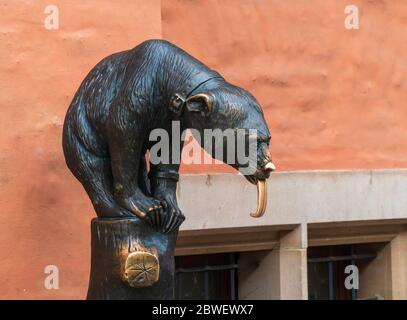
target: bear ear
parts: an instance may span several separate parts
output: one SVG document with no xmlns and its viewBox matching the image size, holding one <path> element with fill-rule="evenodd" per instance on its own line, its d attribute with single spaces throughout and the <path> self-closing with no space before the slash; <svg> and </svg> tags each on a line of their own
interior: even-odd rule
<svg viewBox="0 0 407 320">
<path fill-rule="evenodd" d="M 203 115 L 206 116 L 210 114 L 212 112 L 213 108 L 213 102 L 212 98 L 208 95 L 203 93 L 199 93 L 193 96 L 192 96 L 185 101 L 186 109 L 187 111 L 192 112 L 199 112 Z"/>
</svg>

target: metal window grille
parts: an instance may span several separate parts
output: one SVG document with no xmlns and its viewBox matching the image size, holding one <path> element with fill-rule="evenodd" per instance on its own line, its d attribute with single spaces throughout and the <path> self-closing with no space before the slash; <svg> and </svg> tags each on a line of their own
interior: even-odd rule
<svg viewBox="0 0 407 320">
<path fill-rule="evenodd" d="M 237 260 L 237 253 L 228 253 L 228 264 L 208 264 L 208 255 L 204 255 L 204 263 L 201 265 L 193 267 L 180 267 L 175 269 L 176 281 L 176 298 L 181 299 L 185 298 L 185 291 L 188 287 L 194 285 L 191 283 L 184 283 L 182 275 L 187 274 L 198 276 L 203 280 L 199 285 L 202 292 L 202 297 L 204 300 L 217 299 L 222 299 L 237 300 L 237 271 L 238 267 Z M 210 278 L 219 271 L 227 271 L 227 280 L 225 277 L 226 273 L 223 272 L 223 281 L 228 284 L 229 288 L 228 289 L 229 294 L 226 298 L 224 295 L 220 297 L 215 293 L 210 294 L 212 291 Z M 184 257 L 177 257 L 177 259 L 181 259 Z"/>
<path fill-rule="evenodd" d="M 377 254 L 355 254 L 355 249 L 354 245 L 350 245 L 350 255 L 336 256 L 333 253 L 333 247 L 329 247 L 330 255 L 326 257 L 310 258 L 308 259 L 308 263 L 323 263 L 328 265 L 328 300 L 335 300 L 335 284 L 334 280 L 335 276 L 335 272 L 338 271 L 337 263 L 343 261 L 349 261 L 349 264 L 353 265 L 357 265 L 357 261 L 367 259 L 372 259 L 376 258 Z M 358 300 L 357 294 L 357 290 L 352 288 L 351 291 L 351 300 Z M 373 297 L 370 299 L 378 299 L 377 297 Z"/>
</svg>

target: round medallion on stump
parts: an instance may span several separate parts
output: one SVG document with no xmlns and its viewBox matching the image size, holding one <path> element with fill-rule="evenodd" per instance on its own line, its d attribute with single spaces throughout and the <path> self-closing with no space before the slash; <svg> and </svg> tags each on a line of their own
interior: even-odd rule
<svg viewBox="0 0 407 320">
<path fill-rule="evenodd" d="M 126 260 L 125 269 L 125 277 L 131 287 L 147 287 L 152 285 L 159 280 L 159 272 L 160 270 L 158 258 L 153 254 L 149 252 L 137 251 L 129 254 Z"/>
</svg>

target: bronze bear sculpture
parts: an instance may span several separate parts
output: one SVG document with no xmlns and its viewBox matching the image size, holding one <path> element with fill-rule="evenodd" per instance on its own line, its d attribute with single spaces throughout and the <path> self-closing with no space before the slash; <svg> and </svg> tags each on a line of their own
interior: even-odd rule
<svg viewBox="0 0 407 320">
<path fill-rule="evenodd" d="M 90 198 L 98 217 L 105 218 L 137 217 L 166 233 L 176 230 L 185 219 L 177 204 L 176 189 L 180 162 L 171 161 L 167 164 L 150 165 L 149 173 L 145 155 L 153 144 L 148 138 L 151 131 L 156 128 L 162 128 L 170 132 L 172 120 L 180 120 L 181 129 L 190 128 L 202 132 L 207 128 L 224 130 L 230 128 L 257 129 L 257 166 L 254 173 L 245 177 L 253 184 L 265 181 L 274 168 L 269 151 L 270 134 L 261 109 L 255 98 L 248 92 L 227 82 L 222 76 L 174 45 L 164 40 L 148 40 L 130 50 L 114 54 L 105 58 L 94 67 L 83 81 L 75 95 L 66 115 L 63 131 L 63 147 L 66 163 L 76 178 L 81 182 Z M 238 169 L 241 165 L 234 162 L 233 167 Z M 265 207 L 257 210 L 264 211 Z"/>
</svg>

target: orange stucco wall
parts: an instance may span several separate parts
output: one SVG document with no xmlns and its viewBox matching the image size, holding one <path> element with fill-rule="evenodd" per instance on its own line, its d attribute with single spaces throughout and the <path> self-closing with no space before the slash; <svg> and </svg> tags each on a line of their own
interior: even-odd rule
<svg viewBox="0 0 407 320">
<path fill-rule="evenodd" d="M 344 8 L 348 1 L 302 0 L 283 1 L 249 0 L 202 1 L 148 0 L 119 0 L 51 1 L 59 7 L 60 30 L 47 30 L 44 25 L 46 1 L 0 1 L 0 7 L 0 237 L 0 298 L 85 298 L 89 268 L 89 222 L 94 213 L 82 188 L 65 167 L 61 147 L 61 132 L 65 112 L 76 89 L 90 68 L 104 56 L 131 47 L 147 38 L 164 38 L 174 42 L 222 73 L 227 79 L 250 90 L 262 104 L 273 135 L 272 150 L 278 168 L 287 170 L 331 168 L 383 168 L 407 166 L 407 114 L 405 18 L 407 14 L 407 3 L 403 0 L 373 1 L 351 1 L 360 8 L 360 29 L 351 31 L 344 28 Z M 46 290 L 43 286 L 45 265 L 58 265 L 60 272 L 60 290 Z M 183 167 L 184 172 L 202 172 L 206 167 Z"/>
<path fill-rule="evenodd" d="M 322 0 L 260 1 L 211 0 L 207 1 L 162 1 L 162 27 L 163 37 L 177 43 L 214 68 L 219 69 L 227 79 L 253 92 L 262 105 L 273 136 L 272 151 L 276 165 L 282 170 L 314 169 L 406 167 L 407 163 L 407 92 L 406 88 L 407 46 L 405 31 L 406 26 L 407 2 L 402 0 L 390 1 L 326 1 Z M 344 7 L 350 3 L 358 5 L 360 12 L 360 30 L 347 30 L 344 26 Z"/>
</svg>

